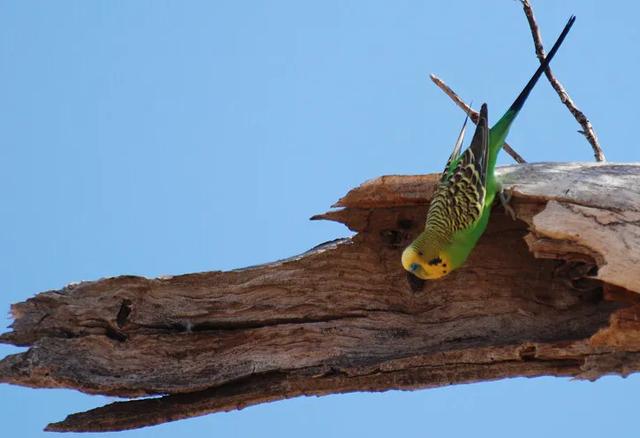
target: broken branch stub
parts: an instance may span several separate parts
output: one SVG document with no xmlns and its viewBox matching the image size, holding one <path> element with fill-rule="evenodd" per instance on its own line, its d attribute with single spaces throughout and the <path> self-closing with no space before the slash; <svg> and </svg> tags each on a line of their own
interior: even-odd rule
<svg viewBox="0 0 640 438">
<path fill-rule="evenodd" d="M 95 394 L 135 397 L 158 395 L 162 397 L 119 402 L 68 417 L 47 427 L 56 431 L 108 431 L 134 428 L 303 395 L 423 388 L 517 376 L 553 375 L 592 379 L 608 373 L 625 374 L 640 370 L 640 263 L 640 165 L 588 164 L 533 164 L 499 169 L 519 220 L 514 222 L 496 206 L 488 229 L 464 267 L 439 281 L 410 285 L 398 261 L 403 247 L 420 231 L 437 176 L 387 176 L 367 182 L 341 199 L 333 210 L 315 218 L 340 221 L 358 233 L 352 238 L 327 243 L 299 256 L 266 265 L 227 272 L 209 272 L 154 279 L 126 276 L 103 279 L 42 293 L 12 307 L 14 321 L 11 331 L 1 336 L 1 341 L 30 347 L 27 351 L 0 360 L 0 382 L 36 387 L 64 387 Z"/>
</svg>

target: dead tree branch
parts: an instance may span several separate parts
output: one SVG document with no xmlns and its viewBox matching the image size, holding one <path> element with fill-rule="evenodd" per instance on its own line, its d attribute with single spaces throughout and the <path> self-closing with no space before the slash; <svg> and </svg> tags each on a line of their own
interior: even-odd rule
<svg viewBox="0 0 640 438">
<path fill-rule="evenodd" d="M 452 99 L 457 106 L 467 113 L 474 124 L 477 124 L 478 118 L 479 117 L 478 112 L 465 103 L 447 84 L 434 74 L 430 74 L 430 79 L 448 96 Z M 505 142 L 503 148 L 518 164 L 526 163 L 526 160 L 513 149 L 509 144 Z"/>
<path fill-rule="evenodd" d="M 27 351 L 0 360 L 0 382 L 40 388 L 71 388 L 88 393 L 132 397 L 158 395 L 162 397 L 118 402 L 72 416 L 47 428 L 56 431 L 108 431 L 129 429 L 303 395 L 424 388 L 510 377 L 551 375 L 593 379 L 608 373 L 625 374 L 640 370 L 640 221 L 640 165 L 536 164 L 499 169 L 520 221 L 513 221 L 496 208 L 488 229 L 464 267 L 444 279 L 424 284 L 422 292 L 413 292 L 399 263 L 401 249 L 418 233 L 438 175 L 381 177 L 361 185 L 339 201 L 336 209 L 315 218 L 340 221 L 358 233 L 354 237 L 324 244 L 298 257 L 266 265 L 228 272 L 209 272 L 152 279 L 125 275 L 72 285 L 57 291 L 44 292 L 12 307 L 13 329 L 0 337 L 3 342 L 30 347 Z"/>
<path fill-rule="evenodd" d="M 576 105 L 563 86 L 554 75 L 549 66 L 545 71 L 545 75 L 559 96 L 561 101 L 568 109 L 582 128 L 579 132 L 584 135 L 592 147 L 596 161 L 601 162 L 606 161 L 605 155 L 600 146 L 598 138 L 591 123 L 585 115 Z M 520 0 L 529 25 L 534 43 L 536 54 L 541 64 L 546 56 L 542 43 L 542 39 L 532 7 L 528 0 Z"/>
</svg>

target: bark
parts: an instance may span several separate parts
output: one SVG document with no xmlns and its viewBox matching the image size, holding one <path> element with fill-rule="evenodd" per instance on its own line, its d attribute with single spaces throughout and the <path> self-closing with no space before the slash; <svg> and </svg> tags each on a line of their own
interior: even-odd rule
<svg viewBox="0 0 640 438">
<path fill-rule="evenodd" d="M 399 264 L 401 249 L 420 231 L 437 176 L 386 176 L 367 182 L 342 198 L 332 211 L 313 218 L 340 221 L 357 233 L 354 237 L 325 243 L 300 256 L 266 265 L 227 272 L 209 272 L 159 278 L 124 276 L 70 285 L 61 290 L 44 292 L 12 307 L 13 329 L 0 337 L 3 342 L 30 347 L 26 352 L 8 356 L 0 362 L 0 381 L 39 388 L 70 388 L 89 393 L 126 397 L 161 396 L 113 403 L 48 425 L 48 431 L 110 431 L 134 428 L 303 395 L 424 388 L 518 376 L 549 375 L 593 379 L 609 373 L 627 375 L 640 367 L 640 165 L 604 164 L 540 164 L 505 167 L 499 170 L 519 220 L 513 221 L 496 205 L 488 229 L 464 267 L 439 281 L 424 283 L 408 277 Z"/>
</svg>

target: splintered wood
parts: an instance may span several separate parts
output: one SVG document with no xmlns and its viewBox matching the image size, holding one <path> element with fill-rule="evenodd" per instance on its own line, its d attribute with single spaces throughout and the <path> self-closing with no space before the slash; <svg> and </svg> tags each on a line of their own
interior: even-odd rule
<svg viewBox="0 0 640 438">
<path fill-rule="evenodd" d="M 399 263 L 401 249 L 420 231 L 437 176 L 386 176 L 367 182 L 341 199 L 336 209 L 315 218 L 338 220 L 358 233 L 353 237 L 330 242 L 292 259 L 230 272 L 209 272 L 154 279 L 124 276 L 82 283 L 43 293 L 12 307 L 13 329 L 0 337 L 3 342 L 30 347 L 26 352 L 8 356 L 0 362 L 0 381 L 38 388 L 68 388 L 90 393 L 126 397 L 161 396 L 113 403 L 48 425 L 48 431 L 111 431 L 135 428 L 297 396 L 363 391 L 407 390 L 511 377 L 552 375 L 594 379 L 605 374 L 627 374 L 640 369 L 640 191 L 640 165 L 601 164 L 533 164 L 499 169 L 519 220 L 514 222 L 496 206 L 489 226 L 465 267 L 437 282 L 409 282 Z"/>
</svg>

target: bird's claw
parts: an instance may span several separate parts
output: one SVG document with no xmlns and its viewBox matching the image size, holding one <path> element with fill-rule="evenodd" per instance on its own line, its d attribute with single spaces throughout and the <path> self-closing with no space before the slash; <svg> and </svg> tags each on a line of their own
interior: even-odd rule
<svg viewBox="0 0 640 438">
<path fill-rule="evenodd" d="M 516 219 L 516 215 L 515 210 L 511 207 L 510 203 L 512 196 L 511 192 L 509 192 L 503 189 L 499 190 L 499 195 L 500 201 L 507 214 L 515 221 Z"/>
</svg>

